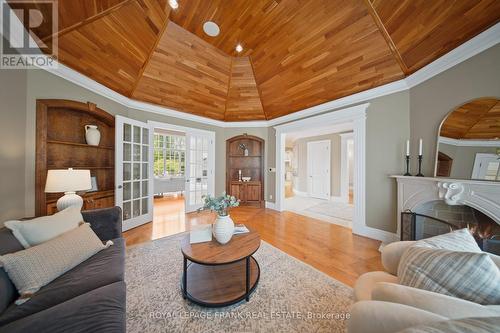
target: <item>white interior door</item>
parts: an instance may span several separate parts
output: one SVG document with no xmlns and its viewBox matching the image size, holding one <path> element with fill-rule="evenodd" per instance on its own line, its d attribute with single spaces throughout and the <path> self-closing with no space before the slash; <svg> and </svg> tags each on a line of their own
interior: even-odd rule
<svg viewBox="0 0 500 333">
<path fill-rule="evenodd" d="M 209 194 L 214 196 L 214 174 L 215 152 L 214 144 L 215 138 L 213 133 L 205 132 L 192 132 L 188 131 L 186 134 L 186 165 L 185 174 L 186 180 L 185 201 L 186 212 L 192 212 L 203 206 L 203 196 Z"/>
<path fill-rule="evenodd" d="M 472 179 L 488 180 L 500 180 L 500 157 L 496 154 L 480 153 L 476 153 L 472 174 Z"/>
<path fill-rule="evenodd" d="M 149 125 L 135 120 L 119 116 L 116 116 L 115 142 L 116 146 L 115 153 L 115 196 L 116 204 L 122 208 L 123 216 L 123 231 L 127 230 L 152 221 L 152 200 L 153 196 L 152 189 L 152 176 L 150 170 L 150 158 L 149 154 L 152 134 L 149 129 Z"/>
<path fill-rule="evenodd" d="M 307 143 L 308 188 L 309 196 L 322 199 L 329 199 L 330 195 L 330 185 L 331 181 L 330 170 L 330 140 L 324 140 L 322 141 L 313 141 Z"/>
</svg>

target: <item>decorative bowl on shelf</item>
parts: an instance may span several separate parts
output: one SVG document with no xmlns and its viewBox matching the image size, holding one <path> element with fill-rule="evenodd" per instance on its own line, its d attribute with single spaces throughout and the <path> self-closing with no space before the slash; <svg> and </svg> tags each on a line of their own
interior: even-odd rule
<svg viewBox="0 0 500 333">
<path fill-rule="evenodd" d="M 251 180 L 251 177 L 242 177 L 242 180 L 245 182 L 247 182 Z"/>
</svg>

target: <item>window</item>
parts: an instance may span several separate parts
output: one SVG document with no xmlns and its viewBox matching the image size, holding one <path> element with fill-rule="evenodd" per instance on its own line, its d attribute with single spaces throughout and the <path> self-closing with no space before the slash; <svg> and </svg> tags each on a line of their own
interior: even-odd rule
<svg viewBox="0 0 500 333">
<path fill-rule="evenodd" d="M 182 136 L 154 133 L 154 175 L 159 177 L 170 176 L 184 176 L 185 168 L 185 137 Z"/>
</svg>

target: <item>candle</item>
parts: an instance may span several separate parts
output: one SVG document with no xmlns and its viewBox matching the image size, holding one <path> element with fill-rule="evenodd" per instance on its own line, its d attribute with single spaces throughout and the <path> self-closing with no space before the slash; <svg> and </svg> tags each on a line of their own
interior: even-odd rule
<svg viewBox="0 0 500 333">
<path fill-rule="evenodd" d="M 423 149 L 422 145 L 423 141 L 421 137 L 419 140 L 419 156 L 422 156 L 423 155 L 422 151 L 423 153 Z"/>
<path fill-rule="evenodd" d="M 409 156 L 410 154 L 410 140 L 407 140 L 406 143 L 406 156 Z"/>
</svg>

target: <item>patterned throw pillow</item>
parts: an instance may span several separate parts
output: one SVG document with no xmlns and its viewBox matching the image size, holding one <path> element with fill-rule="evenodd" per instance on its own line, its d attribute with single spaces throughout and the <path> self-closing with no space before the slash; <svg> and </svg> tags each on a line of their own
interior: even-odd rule
<svg viewBox="0 0 500 333">
<path fill-rule="evenodd" d="M 0 267 L 3 267 L 18 290 L 20 295 L 19 299 L 16 302 L 17 305 L 24 303 L 36 292 L 41 288 L 95 254 L 113 244 L 110 240 L 104 245 L 87 223 L 82 223 L 80 226 L 44 243 L 13 253 L 0 256 Z"/>
<path fill-rule="evenodd" d="M 415 243 L 414 246 L 433 248 L 438 249 L 442 249 L 454 251 L 473 252 L 482 252 L 474 238 L 466 227 L 463 229 L 457 230 L 452 232 L 420 240 Z"/>
<path fill-rule="evenodd" d="M 452 296 L 485 305 L 500 305 L 500 270 L 486 253 L 452 251 L 440 249 L 412 246 L 402 255 L 398 269 L 398 279 L 400 284 Z"/>
</svg>

